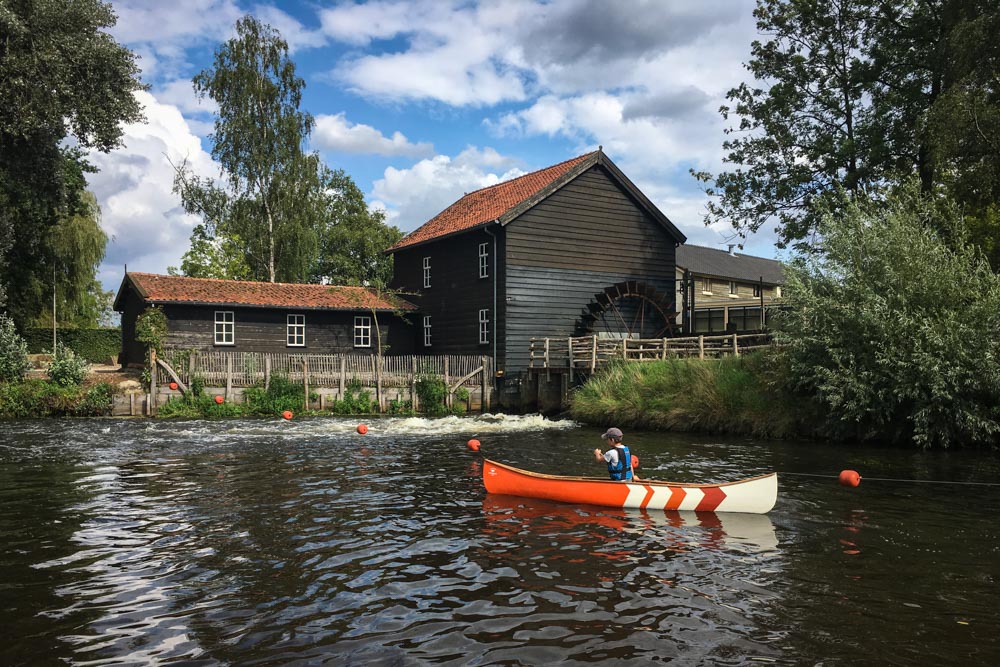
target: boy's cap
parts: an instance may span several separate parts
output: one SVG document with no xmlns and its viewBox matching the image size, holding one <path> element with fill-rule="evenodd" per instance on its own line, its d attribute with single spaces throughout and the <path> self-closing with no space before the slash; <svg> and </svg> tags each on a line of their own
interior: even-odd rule
<svg viewBox="0 0 1000 667">
<path fill-rule="evenodd" d="M 622 431 L 618 428 L 612 427 L 607 430 L 601 437 L 604 439 L 613 438 L 618 439 L 622 439 L 623 435 Z"/>
</svg>

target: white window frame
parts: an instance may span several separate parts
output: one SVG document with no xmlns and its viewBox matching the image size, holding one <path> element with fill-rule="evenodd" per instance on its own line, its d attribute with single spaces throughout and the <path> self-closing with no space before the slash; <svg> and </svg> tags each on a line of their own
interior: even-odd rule
<svg viewBox="0 0 1000 667">
<path fill-rule="evenodd" d="M 488 241 L 483 243 L 479 244 L 479 278 L 481 279 L 489 277 L 489 263 L 488 259 L 489 245 Z"/>
<path fill-rule="evenodd" d="M 214 344 L 218 346 L 231 346 L 235 345 L 235 320 L 234 311 L 215 311 L 215 317 Z"/>
<path fill-rule="evenodd" d="M 729 296 L 736 299 L 739 295 L 739 286 L 737 281 L 729 281 Z"/>
<path fill-rule="evenodd" d="M 286 346 L 291 347 L 305 347 L 305 314 L 287 314 L 286 319 Z"/>
<path fill-rule="evenodd" d="M 431 316 L 425 315 L 423 318 L 423 341 L 424 347 L 431 347 Z"/>
<path fill-rule="evenodd" d="M 371 348 L 372 320 L 370 316 L 355 316 L 354 321 L 354 348 Z"/>
<path fill-rule="evenodd" d="M 479 344 L 489 344 L 489 326 L 490 322 L 489 317 L 489 309 L 479 309 Z"/>
<path fill-rule="evenodd" d="M 712 281 L 709 279 L 702 279 L 702 295 L 713 295 L 712 287 L 713 289 Z"/>
<path fill-rule="evenodd" d="M 423 257 L 422 265 L 423 273 L 423 288 L 431 288 L 431 257 Z"/>
</svg>

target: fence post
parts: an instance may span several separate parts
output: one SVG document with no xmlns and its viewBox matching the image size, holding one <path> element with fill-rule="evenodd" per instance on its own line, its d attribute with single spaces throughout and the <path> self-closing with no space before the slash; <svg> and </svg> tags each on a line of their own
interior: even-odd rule
<svg viewBox="0 0 1000 667">
<path fill-rule="evenodd" d="M 666 360 L 668 356 L 668 338 L 664 337 L 662 340 L 662 354 L 661 359 Z"/>
<path fill-rule="evenodd" d="M 342 354 L 340 358 L 341 362 L 340 366 L 339 389 L 339 393 L 338 400 L 344 400 L 345 396 L 346 368 L 346 357 Z"/>
<path fill-rule="evenodd" d="M 375 367 L 377 401 L 381 413 L 383 409 L 382 372 L 383 357 L 382 356 L 381 351 L 374 357 Z"/>
<path fill-rule="evenodd" d="M 546 371 L 546 380 L 549 381 L 550 377 L 550 361 L 549 357 L 550 345 L 550 339 L 545 337 L 544 342 L 544 364 Z"/>
<path fill-rule="evenodd" d="M 574 378 L 574 371 L 573 348 L 573 340 L 571 336 L 568 339 L 568 378 L 571 385 Z"/>
<path fill-rule="evenodd" d="M 188 374 L 187 381 L 189 388 L 191 384 L 195 373 L 195 358 L 198 353 L 196 350 L 192 350 L 188 358 Z"/>
<path fill-rule="evenodd" d="M 596 371 L 597 359 L 597 336 L 595 333 L 592 337 L 592 348 L 591 371 L 591 375 Z"/>
<path fill-rule="evenodd" d="M 699 335 L 698 339 L 699 349 L 699 359 L 705 359 L 704 348 L 704 335 Z"/>
<path fill-rule="evenodd" d="M 628 361 L 628 338 L 622 338 L 622 353 L 623 361 Z"/>
<path fill-rule="evenodd" d="M 229 402 L 232 388 L 233 354 L 228 352 L 227 357 L 227 370 L 225 394 L 225 399 Z"/>
<path fill-rule="evenodd" d="M 482 358 L 481 392 L 481 399 L 480 412 L 482 413 L 487 411 L 486 409 L 488 404 L 487 393 L 488 389 L 487 386 L 487 377 L 489 369 L 489 357 L 484 355 Z"/>
<path fill-rule="evenodd" d="M 417 367 L 417 363 L 416 354 L 411 357 L 411 370 L 410 385 L 411 409 L 414 411 L 418 410 L 417 405 L 416 385 Z"/>
<path fill-rule="evenodd" d="M 148 413 L 151 417 L 156 415 L 157 383 L 157 373 L 156 352 L 154 348 L 150 348 L 150 397 L 148 409 Z"/>
<path fill-rule="evenodd" d="M 737 334 L 733 332 L 732 339 L 733 355 L 736 357 L 740 356 L 740 351 L 739 353 Z"/>
<path fill-rule="evenodd" d="M 452 398 L 450 388 L 449 363 L 449 358 L 446 354 L 444 357 L 444 377 L 446 388 L 445 405 L 450 408 L 452 404 Z"/>
<path fill-rule="evenodd" d="M 309 411 L 309 379 L 308 362 L 307 357 L 303 356 L 302 362 L 303 364 L 303 373 L 304 395 L 304 411 Z"/>
<path fill-rule="evenodd" d="M 269 388 L 269 384 L 271 373 L 271 355 L 267 354 L 264 359 L 264 387 L 266 392 Z"/>
</svg>

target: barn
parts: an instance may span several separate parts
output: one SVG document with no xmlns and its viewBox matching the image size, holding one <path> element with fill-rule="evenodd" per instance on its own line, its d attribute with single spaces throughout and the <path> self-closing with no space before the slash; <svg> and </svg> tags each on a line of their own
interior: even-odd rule
<svg viewBox="0 0 1000 667">
<path fill-rule="evenodd" d="M 563 337 L 594 334 L 608 338 L 655 338 L 674 334 L 678 323 L 675 282 L 676 248 L 687 239 L 679 230 L 600 149 L 522 176 L 465 195 L 386 251 L 394 255 L 394 287 L 417 305 L 415 353 L 433 354 L 487 354 L 495 358 L 498 375 L 523 373 L 528 367 L 531 337 Z"/>
</svg>

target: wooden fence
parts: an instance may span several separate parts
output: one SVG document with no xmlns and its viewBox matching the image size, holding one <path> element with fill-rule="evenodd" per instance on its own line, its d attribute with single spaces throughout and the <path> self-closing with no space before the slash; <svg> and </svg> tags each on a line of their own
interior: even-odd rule
<svg viewBox="0 0 1000 667">
<path fill-rule="evenodd" d="M 594 336 L 562 338 L 531 338 L 529 368 L 536 370 L 568 370 L 572 381 L 574 372 L 591 373 L 613 361 L 650 361 L 671 358 L 717 358 L 769 347 L 773 342 L 769 333 L 756 333 L 675 338 L 641 339 L 617 339 Z"/>
<path fill-rule="evenodd" d="M 292 382 L 303 385 L 306 393 L 311 389 L 336 389 L 336 396 L 343 397 L 350 383 L 358 383 L 364 388 L 373 388 L 380 406 L 388 390 L 405 390 L 413 397 L 418 377 L 429 376 L 443 379 L 448 388 L 447 403 L 451 404 L 452 396 L 460 387 L 479 388 L 482 407 L 487 410 L 494 373 L 493 360 L 490 356 L 456 355 L 422 356 L 411 355 L 391 356 L 344 354 L 331 355 L 210 351 L 167 349 L 158 357 L 151 352 L 151 395 L 156 395 L 158 384 L 176 382 L 181 392 L 187 392 L 193 378 L 199 377 L 206 387 L 224 388 L 227 399 L 234 389 L 262 384 L 266 387 L 274 375 L 282 375 Z M 402 391 L 391 391 L 399 396 Z"/>
</svg>

